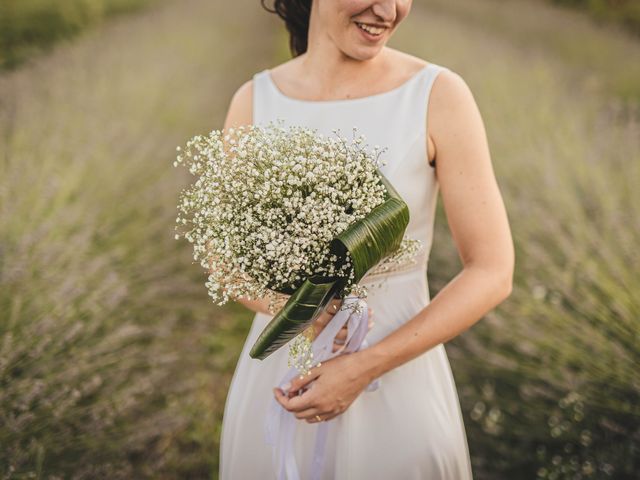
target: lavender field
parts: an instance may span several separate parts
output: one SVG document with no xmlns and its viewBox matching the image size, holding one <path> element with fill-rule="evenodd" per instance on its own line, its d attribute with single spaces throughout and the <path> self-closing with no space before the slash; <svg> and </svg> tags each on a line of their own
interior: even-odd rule
<svg viewBox="0 0 640 480">
<path fill-rule="evenodd" d="M 189 245 L 173 239 L 178 192 L 189 179 L 172 165 L 176 147 L 194 134 L 221 127 L 232 93 L 256 72 L 289 58 L 284 28 L 255 2 L 168 0 L 100 24 L 0 77 L 0 478 L 152 479 L 217 478 L 219 430 L 228 384 L 253 315 L 241 306 L 216 307 L 206 295 L 204 274 L 192 258 Z M 516 246 L 516 280 L 510 298 L 469 330 L 446 345 L 458 387 L 476 479 L 633 479 L 640 473 L 640 259 L 640 66 L 640 40 L 620 29 L 596 24 L 584 14 L 528 0 L 418 0 L 389 45 L 458 71 L 470 86 L 485 120 L 495 171 L 504 197 Z M 440 202 L 434 244 L 428 271 L 432 298 L 461 268 Z"/>
</svg>

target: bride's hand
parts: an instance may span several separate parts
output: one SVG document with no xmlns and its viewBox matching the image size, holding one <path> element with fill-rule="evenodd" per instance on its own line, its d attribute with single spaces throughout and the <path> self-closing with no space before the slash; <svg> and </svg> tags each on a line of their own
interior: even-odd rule
<svg viewBox="0 0 640 480">
<path fill-rule="evenodd" d="M 337 312 L 338 312 L 342 305 L 343 301 L 342 299 L 333 299 L 324 310 L 312 323 L 315 329 L 316 337 L 323 330 Z M 346 341 L 348 332 L 347 326 L 348 322 L 346 322 L 336 335 L 333 345 L 332 352 L 336 352 L 343 346 Z M 368 309 L 368 329 L 370 330 L 374 324 L 373 317 L 373 311 L 370 306 Z"/>
<path fill-rule="evenodd" d="M 286 410 L 294 414 L 297 419 L 312 423 L 330 420 L 344 412 L 358 396 L 374 379 L 370 374 L 368 364 L 370 360 L 366 355 L 367 348 L 345 355 L 338 355 L 312 368 L 308 375 L 298 376 L 292 379 L 288 388 L 287 392 L 296 392 L 303 390 L 302 394 L 289 398 L 286 392 L 276 387 L 273 391 L 276 399 Z"/>
</svg>

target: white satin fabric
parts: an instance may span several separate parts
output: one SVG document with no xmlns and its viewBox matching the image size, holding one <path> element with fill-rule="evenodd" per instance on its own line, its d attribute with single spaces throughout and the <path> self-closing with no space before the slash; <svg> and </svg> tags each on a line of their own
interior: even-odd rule
<svg viewBox="0 0 640 480">
<path fill-rule="evenodd" d="M 406 235 L 422 240 L 425 248 L 415 268 L 406 271 L 387 274 L 379 287 L 380 278 L 365 278 L 363 283 L 371 287 L 366 301 L 373 308 L 375 324 L 366 337 L 367 345 L 374 345 L 420 312 L 430 302 L 426 274 L 432 240 L 438 185 L 434 169 L 428 164 L 426 132 L 428 99 L 435 78 L 445 67 L 430 62 L 399 87 L 383 93 L 361 98 L 327 101 L 307 101 L 285 96 L 274 83 L 267 69 L 253 76 L 254 97 L 253 112 L 254 123 L 266 125 L 268 121 L 283 118 L 288 124 L 307 125 L 326 135 L 338 127 L 344 137 L 352 138 L 352 127 L 365 136 L 368 144 L 389 147 L 382 157 L 388 162 L 381 170 L 408 204 L 411 216 Z M 322 480 L 472 480 L 472 473 L 466 436 L 455 383 L 444 345 L 439 345 L 381 376 L 379 387 L 372 391 L 363 391 L 345 412 L 329 422 Z M 272 316 L 256 314 L 239 358 L 226 399 L 221 436 L 220 457 L 220 480 L 277 480 L 271 448 L 266 441 L 264 428 L 273 392 L 288 370 L 288 347 L 283 347 L 263 360 L 251 359 L 249 350 Z M 297 420 L 294 438 L 296 462 L 303 480 L 309 480 L 318 425 Z"/>
</svg>

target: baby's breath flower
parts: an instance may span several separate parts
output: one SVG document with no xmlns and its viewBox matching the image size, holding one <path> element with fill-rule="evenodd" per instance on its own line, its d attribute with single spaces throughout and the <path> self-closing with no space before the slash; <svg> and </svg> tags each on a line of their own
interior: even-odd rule
<svg viewBox="0 0 640 480">
<path fill-rule="evenodd" d="M 312 344 L 315 337 L 315 331 L 313 326 L 311 326 L 293 339 L 289 344 L 288 367 L 295 367 L 301 375 L 307 374 L 314 365 L 313 357 Z"/>
<path fill-rule="evenodd" d="M 335 129 L 333 138 L 318 134 L 317 130 L 299 126 L 285 128 L 281 119 L 265 127 L 248 125 L 191 137 L 184 148 L 178 147 L 175 165 L 185 165 L 197 180 L 181 193 L 176 222 L 181 229 L 176 237 L 184 236 L 193 246 L 195 259 L 210 271 L 212 280 L 207 283 L 211 296 L 222 304 L 237 296 L 262 295 L 268 290 L 281 291 L 295 289 L 310 275 L 323 274 L 349 277 L 350 267 L 348 261 L 338 265 L 338 258 L 329 251 L 329 243 L 350 224 L 364 218 L 371 210 L 384 201 L 385 190 L 377 172 L 378 158 L 363 147 L 364 135 L 360 135 L 350 144 Z"/>
<path fill-rule="evenodd" d="M 349 258 L 340 259 L 329 250 L 330 242 L 351 224 L 362 219 L 385 200 L 386 191 L 379 174 L 381 148 L 377 144 L 372 152 L 365 148 L 364 135 L 356 136 L 350 144 L 336 129 L 333 136 L 320 135 L 316 129 L 300 126 L 284 127 L 282 118 L 265 126 L 245 125 L 225 130 L 214 130 L 205 135 L 196 135 L 188 140 L 184 148 L 177 146 L 174 166 L 183 165 L 196 179 L 180 193 L 175 238 L 183 237 L 193 244 L 193 258 L 209 272 L 206 284 L 209 295 L 219 306 L 237 297 L 260 298 L 275 292 L 295 291 L 311 275 L 324 275 L 345 278 L 345 291 L 365 293 L 354 281 L 354 274 Z M 293 346 L 303 368 L 309 360 L 309 335 L 301 338 Z"/>
</svg>

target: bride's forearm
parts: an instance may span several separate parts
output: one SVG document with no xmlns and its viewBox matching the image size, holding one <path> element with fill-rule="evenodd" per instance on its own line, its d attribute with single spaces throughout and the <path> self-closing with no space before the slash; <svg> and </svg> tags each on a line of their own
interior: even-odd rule
<svg viewBox="0 0 640 480">
<path fill-rule="evenodd" d="M 284 306 L 289 298 L 289 295 L 272 291 L 270 291 L 263 297 L 250 300 L 244 297 L 239 297 L 235 300 L 255 312 L 269 315 L 273 315 Z"/>
<path fill-rule="evenodd" d="M 269 299 L 265 297 L 259 299 L 255 299 L 249 300 L 243 297 L 236 298 L 236 300 L 243 305 L 253 311 L 257 313 L 262 313 L 270 315 L 272 314 L 269 310 Z"/>
<path fill-rule="evenodd" d="M 368 348 L 360 351 L 367 372 L 371 377 L 371 381 L 398 366 L 415 358 L 438 344 L 447 342 L 469 328 L 511 294 L 511 279 L 508 275 L 479 268 L 469 267 L 464 269 L 455 277 L 432 299 L 430 303 L 414 317 L 382 340 Z"/>
<path fill-rule="evenodd" d="M 238 297 L 233 299 L 240 303 L 249 309 L 254 312 L 259 313 L 272 314 L 269 310 L 269 297 L 264 297 L 250 300 L 243 297 Z M 222 292 L 225 293 L 226 289 L 222 286 Z M 211 250 L 211 241 L 207 245 Z M 211 269 L 208 271 L 212 274 L 215 272 Z M 217 258 L 213 255 L 211 255 L 212 259 Z"/>
<path fill-rule="evenodd" d="M 269 311 L 269 307 L 270 301 L 268 297 L 264 297 L 250 300 L 246 298 L 242 297 L 238 297 L 233 299 L 247 308 L 254 312 L 259 313 L 269 314 L 273 313 Z M 222 286 L 222 293 L 226 292 L 225 288 Z M 213 273 L 213 270 L 210 270 L 210 273 Z"/>
<path fill-rule="evenodd" d="M 269 310 L 270 301 L 268 297 L 263 297 L 250 300 L 244 297 L 230 297 L 235 301 L 243 305 L 247 308 L 254 312 L 258 313 L 271 314 Z M 222 286 L 222 292 L 226 294 L 226 289 Z"/>
</svg>

